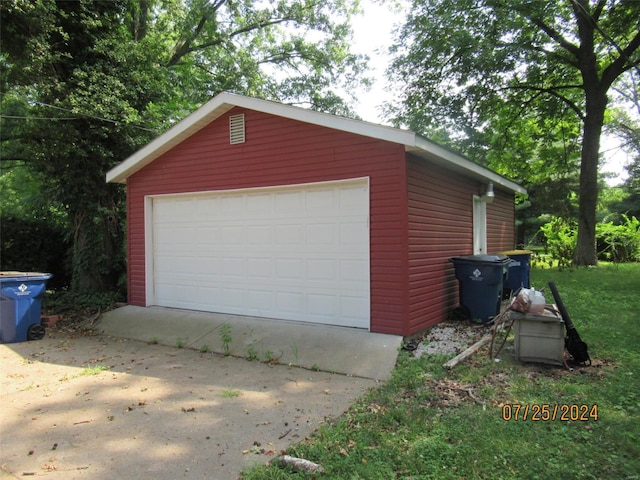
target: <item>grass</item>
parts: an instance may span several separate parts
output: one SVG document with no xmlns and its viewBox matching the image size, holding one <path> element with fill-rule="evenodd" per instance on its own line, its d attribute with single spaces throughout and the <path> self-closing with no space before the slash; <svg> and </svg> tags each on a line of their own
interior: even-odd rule
<svg viewBox="0 0 640 480">
<path fill-rule="evenodd" d="M 93 376 L 105 371 L 108 371 L 108 367 L 103 365 L 95 365 L 91 366 L 88 366 L 81 371 L 79 375 L 82 376 Z"/>
<path fill-rule="evenodd" d="M 242 395 L 242 392 L 238 390 L 232 389 L 223 389 L 220 395 L 224 398 L 234 398 L 238 397 Z"/>
<path fill-rule="evenodd" d="M 594 365 L 571 372 L 559 367 L 515 362 L 507 344 L 498 363 L 490 360 L 485 348 L 449 372 L 441 366 L 450 357 L 430 356 L 417 359 L 402 351 L 392 378 L 385 384 L 370 392 L 332 424 L 321 427 L 312 437 L 290 447 L 288 454 L 320 463 L 326 471 L 322 478 L 353 479 L 640 479 L 640 384 L 638 377 L 640 370 L 640 332 L 635 321 L 640 307 L 640 264 L 622 264 L 560 271 L 552 269 L 532 269 L 532 286 L 541 289 L 554 280 L 578 331 L 588 346 Z M 525 421 L 503 420 L 503 408 L 513 405 L 545 405 L 597 405 L 597 420 L 588 414 L 586 421 Z M 241 477 L 246 480 L 293 479 L 314 478 L 312 474 L 297 473 L 265 465 L 246 470 Z"/>
</svg>

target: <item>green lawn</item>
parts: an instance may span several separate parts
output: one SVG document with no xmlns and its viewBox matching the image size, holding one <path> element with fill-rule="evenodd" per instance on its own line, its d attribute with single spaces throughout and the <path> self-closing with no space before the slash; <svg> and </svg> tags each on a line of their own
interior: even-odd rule
<svg viewBox="0 0 640 480">
<path fill-rule="evenodd" d="M 640 263 L 558 271 L 554 269 L 533 269 L 532 286 L 540 289 L 553 279 L 582 338 L 588 345 L 594 366 L 570 372 L 563 368 L 516 362 L 507 342 L 498 362 L 489 359 L 485 348 L 449 372 L 441 367 L 448 357 L 425 357 L 419 360 L 402 351 L 392 379 L 363 398 L 333 424 L 322 428 L 311 438 L 291 447 L 288 454 L 320 463 L 327 471 L 320 478 L 352 479 L 640 479 L 640 331 L 638 319 L 640 310 Z M 294 473 L 277 467 L 261 466 L 245 472 L 242 478 L 249 480 L 315 478 L 313 474 Z M 575 420 L 534 421 L 530 418 L 538 407 L 549 404 L 551 411 L 558 404 L 557 418 L 564 412 Z M 517 420 L 503 420 L 503 414 L 516 414 L 514 405 L 522 405 Z M 523 420 L 525 407 L 529 418 Z"/>
</svg>

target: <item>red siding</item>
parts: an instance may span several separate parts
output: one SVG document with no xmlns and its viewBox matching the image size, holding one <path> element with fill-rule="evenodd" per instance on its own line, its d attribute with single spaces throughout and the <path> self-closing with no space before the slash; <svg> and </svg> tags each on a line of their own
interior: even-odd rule
<svg viewBox="0 0 640 480">
<path fill-rule="evenodd" d="M 462 177 L 418 159 L 410 158 L 408 191 L 409 201 L 408 217 L 409 225 L 409 265 L 408 270 L 409 294 L 407 334 L 414 333 L 445 319 L 450 311 L 458 302 L 458 283 L 455 279 L 453 265 L 448 261 L 452 256 L 473 254 L 473 195 L 479 193 L 483 187 L 479 182 Z M 496 190 L 496 199 L 487 207 L 487 243 L 489 252 L 513 248 L 514 224 L 513 196 Z"/>
<path fill-rule="evenodd" d="M 132 176 L 128 180 L 129 300 L 132 304 L 145 305 L 144 195 L 230 189 L 329 181 L 368 176 L 370 180 L 371 331 L 402 335 L 406 330 L 406 226 L 406 192 L 406 170 L 403 146 L 254 111 L 236 108 L 213 122 Z M 235 145 L 229 143 L 228 114 L 245 113 L 246 143 Z"/>
<path fill-rule="evenodd" d="M 492 253 L 504 251 L 513 249 L 515 245 L 515 203 L 513 194 L 496 190 L 494 202 L 487 205 L 487 246 L 488 252 Z"/>
<path fill-rule="evenodd" d="M 128 192 L 129 303 L 145 306 L 145 272 L 144 195 L 193 192 L 307 183 L 365 177 L 370 179 L 370 245 L 371 331 L 401 335 L 412 334 L 444 319 L 458 300 L 458 288 L 449 257 L 472 253 L 473 218 L 472 196 L 480 192 L 484 185 L 414 157 L 406 159 L 403 146 L 254 111 L 236 108 L 213 122 L 129 178 L 127 186 Z M 514 248 L 514 218 L 513 195 L 496 189 L 496 198 L 487 208 L 488 251 L 497 251 Z M 229 145 L 228 115 L 245 113 L 246 144 Z"/>
<path fill-rule="evenodd" d="M 476 183 L 418 159 L 409 159 L 409 184 L 408 188 L 409 202 L 409 311 L 408 332 L 414 333 L 445 319 L 449 310 L 454 306 L 457 300 L 457 285 L 449 259 L 453 256 L 472 253 L 473 237 L 473 224 L 472 197 L 476 189 Z"/>
</svg>

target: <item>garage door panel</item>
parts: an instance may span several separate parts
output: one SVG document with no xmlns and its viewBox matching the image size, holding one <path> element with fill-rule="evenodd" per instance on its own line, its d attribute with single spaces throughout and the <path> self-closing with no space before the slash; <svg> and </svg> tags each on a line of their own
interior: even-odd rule
<svg viewBox="0 0 640 480">
<path fill-rule="evenodd" d="M 317 224 L 306 225 L 306 245 L 336 245 L 339 238 L 338 231 L 340 226 L 330 223 L 321 223 Z"/>
<path fill-rule="evenodd" d="M 291 292 L 281 291 L 276 293 L 276 306 L 277 310 L 289 315 L 293 314 L 296 316 L 300 315 L 301 316 L 305 314 L 304 301 L 304 294 L 297 292 Z"/>
<path fill-rule="evenodd" d="M 284 258 L 276 260 L 276 276 L 280 279 L 291 279 L 299 281 L 303 279 L 305 271 L 304 265 L 305 261 L 303 258 Z"/>
<path fill-rule="evenodd" d="M 322 280 L 335 281 L 338 269 L 338 262 L 333 259 L 317 259 L 313 260 L 307 260 L 307 269 L 306 271 L 308 279 L 312 281 L 317 280 Z"/>
<path fill-rule="evenodd" d="M 172 255 L 168 256 L 160 257 L 156 260 L 156 268 L 162 270 L 173 271 L 173 278 L 178 278 L 177 275 L 183 274 L 189 277 L 186 281 L 190 283 L 194 271 L 198 268 L 199 264 L 198 260 L 196 258 L 192 257 Z"/>
<path fill-rule="evenodd" d="M 152 286 L 152 304 L 173 307 L 369 328 L 369 201 L 367 181 L 360 181 L 243 191 L 156 197 L 152 201 L 152 260 L 148 281 Z"/>
<path fill-rule="evenodd" d="M 218 243 L 222 245 L 244 245 L 246 242 L 246 226 L 237 226 L 233 225 L 231 226 L 221 226 L 219 233 Z"/>
<path fill-rule="evenodd" d="M 274 294 L 273 290 L 248 290 L 247 295 L 247 306 L 251 309 L 258 311 L 273 312 L 275 306 L 274 301 Z"/>
<path fill-rule="evenodd" d="M 259 215 L 270 214 L 273 209 L 273 195 L 269 193 L 257 193 L 253 194 L 246 194 L 246 202 L 247 212 L 251 212 L 255 215 Z"/>
<path fill-rule="evenodd" d="M 304 240 L 304 226 L 297 222 L 296 223 L 284 224 L 279 224 L 275 226 L 275 241 L 276 245 L 300 245 Z"/>
<path fill-rule="evenodd" d="M 338 307 L 335 302 L 332 295 L 313 294 L 309 294 L 308 297 L 309 313 L 314 316 L 319 316 L 327 318 L 335 317 L 339 312 Z"/>
<path fill-rule="evenodd" d="M 297 212 L 301 212 L 301 205 L 303 205 L 304 197 L 303 198 L 304 192 L 298 191 L 287 191 L 283 192 L 276 192 L 273 197 L 274 201 L 275 217 L 278 218 L 286 218 Z"/>
<path fill-rule="evenodd" d="M 219 197 L 220 207 L 216 212 L 221 218 L 237 218 L 238 216 L 242 216 L 245 209 L 245 202 L 246 200 L 245 195 L 226 195 Z"/>
<path fill-rule="evenodd" d="M 254 278 L 261 283 L 263 282 L 263 279 L 268 279 L 274 277 L 274 261 L 270 258 L 250 258 L 247 262 L 247 276 L 250 278 Z"/>
<path fill-rule="evenodd" d="M 339 188 L 333 188 L 333 189 L 310 191 L 306 197 L 306 211 L 312 213 L 322 214 L 338 207 L 338 196 Z"/>
<path fill-rule="evenodd" d="M 359 296 L 342 296 L 340 299 L 341 312 L 344 317 L 359 322 L 368 321 L 368 317 L 364 317 L 363 313 L 369 305 L 369 303 Z"/>
<path fill-rule="evenodd" d="M 351 282 L 362 283 L 369 272 L 369 262 L 365 260 L 340 260 L 340 280 L 346 282 Z"/>
<path fill-rule="evenodd" d="M 273 230 L 273 226 L 269 225 L 257 225 L 251 226 L 247 226 L 247 242 L 249 245 L 266 246 L 270 247 L 273 243 L 273 239 L 274 235 Z"/>
</svg>

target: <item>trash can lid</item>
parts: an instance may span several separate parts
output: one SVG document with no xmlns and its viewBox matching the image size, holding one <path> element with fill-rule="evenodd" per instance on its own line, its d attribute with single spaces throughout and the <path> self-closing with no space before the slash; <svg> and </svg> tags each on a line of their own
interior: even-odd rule
<svg viewBox="0 0 640 480">
<path fill-rule="evenodd" d="M 30 272 L 8 271 L 0 271 L 0 281 L 5 280 L 20 279 L 27 280 L 32 278 L 43 279 L 48 279 L 52 277 L 52 275 L 48 273 L 36 272 Z"/>
<path fill-rule="evenodd" d="M 535 252 L 528 250 L 511 250 L 509 251 L 505 251 L 499 253 L 509 256 L 512 255 L 519 255 L 532 254 Z"/>
<path fill-rule="evenodd" d="M 459 262 L 482 263 L 504 263 L 510 261 L 506 254 L 486 254 L 484 255 L 466 255 L 454 257 L 449 259 L 452 262 L 461 261 Z"/>
</svg>

